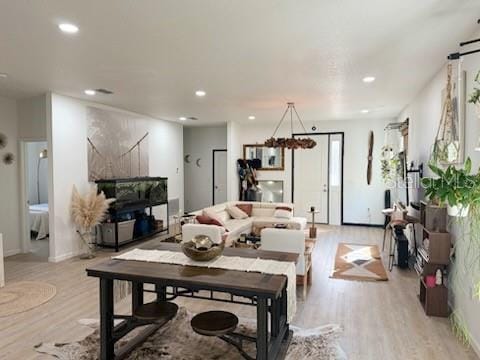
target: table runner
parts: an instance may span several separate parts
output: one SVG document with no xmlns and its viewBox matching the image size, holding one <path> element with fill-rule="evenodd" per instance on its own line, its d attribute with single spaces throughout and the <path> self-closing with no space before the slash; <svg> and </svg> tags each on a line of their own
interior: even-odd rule
<svg viewBox="0 0 480 360">
<path fill-rule="evenodd" d="M 191 266 L 203 267 L 252 272 L 256 272 L 274 275 L 283 275 L 287 276 L 287 305 L 288 323 L 292 321 L 296 311 L 296 267 L 294 263 L 256 258 L 250 258 L 234 256 L 220 256 L 208 262 L 201 262 L 195 261 L 189 258 L 181 252 L 158 250 L 149 250 L 135 249 L 111 258 L 118 260 L 126 260 L 152 262 Z"/>
</svg>

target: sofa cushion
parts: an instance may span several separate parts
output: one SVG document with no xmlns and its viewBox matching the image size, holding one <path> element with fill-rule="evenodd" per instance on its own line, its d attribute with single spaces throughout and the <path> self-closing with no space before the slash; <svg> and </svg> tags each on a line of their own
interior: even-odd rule
<svg viewBox="0 0 480 360">
<path fill-rule="evenodd" d="M 278 218 L 271 216 L 269 217 L 258 217 L 252 218 L 253 222 L 253 226 L 259 228 L 272 227 L 276 224 L 286 224 L 289 229 L 304 230 L 306 227 L 307 221 L 305 218 L 297 217 L 293 217 L 289 219 L 282 218 Z"/>
<path fill-rule="evenodd" d="M 240 209 L 248 215 L 249 217 L 252 216 L 252 212 L 253 206 L 252 204 L 244 203 L 237 203 L 235 206 Z"/>
<path fill-rule="evenodd" d="M 269 208 L 253 207 L 251 216 L 254 217 L 273 217 L 275 210 L 275 208 Z"/>
<path fill-rule="evenodd" d="M 234 219 L 245 219 L 249 217 L 249 215 L 240 208 L 236 206 L 228 206 L 226 209 L 230 216 Z"/>
<path fill-rule="evenodd" d="M 229 235 L 238 235 L 242 233 L 250 233 L 251 231 L 252 224 L 252 220 L 249 218 L 245 219 L 232 219 L 228 220 L 225 224 L 229 231 Z"/>
</svg>

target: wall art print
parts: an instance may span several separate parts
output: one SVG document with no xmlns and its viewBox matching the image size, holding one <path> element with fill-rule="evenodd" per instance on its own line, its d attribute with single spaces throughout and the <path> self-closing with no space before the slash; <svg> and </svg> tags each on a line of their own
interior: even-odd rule
<svg viewBox="0 0 480 360">
<path fill-rule="evenodd" d="M 87 135 L 88 149 L 88 165 L 89 181 L 94 181 L 100 179 L 129 178 L 149 175 L 149 162 L 148 129 L 145 121 L 139 117 L 129 114 L 92 107 L 87 107 L 87 117 L 88 131 Z"/>
</svg>

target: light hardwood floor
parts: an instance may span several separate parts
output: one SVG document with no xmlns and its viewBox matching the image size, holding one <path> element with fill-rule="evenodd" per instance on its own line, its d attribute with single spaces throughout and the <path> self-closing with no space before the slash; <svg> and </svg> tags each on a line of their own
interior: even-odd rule
<svg viewBox="0 0 480 360">
<path fill-rule="evenodd" d="M 349 359 L 406 359 L 410 360 L 439 359 L 478 359 L 474 353 L 459 343 L 451 332 L 448 319 L 426 317 L 417 299 L 418 281 L 414 272 L 395 269 L 389 275 L 390 281 L 375 283 L 329 279 L 338 242 L 345 242 L 371 244 L 381 244 L 383 231 L 379 229 L 359 227 L 321 227 L 314 256 L 314 266 L 313 284 L 308 293 L 306 301 L 302 300 L 301 287 L 298 291 L 298 311 L 293 325 L 310 328 L 331 323 L 340 324 L 344 329 L 340 342 Z M 47 263 L 43 257 L 28 254 L 11 257 L 6 260 L 6 283 L 23 280 L 36 280 L 49 282 L 57 286 L 57 295 L 49 302 L 28 312 L 0 319 L 0 359 L 48 359 L 49 357 L 35 353 L 32 346 L 41 342 L 63 342 L 81 339 L 89 333 L 90 329 L 77 325 L 80 318 L 98 318 L 98 280 L 86 277 L 85 268 L 89 265 L 102 260 L 112 254 L 102 250 L 98 258 L 89 261 L 73 259 L 56 264 Z M 194 312 L 215 308 L 233 309 L 242 318 L 254 318 L 254 309 L 250 307 L 188 299 L 178 301 Z M 129 304 L 127 299 L 118 304 L 118 310 L 128 311 Z"/>
</svg>

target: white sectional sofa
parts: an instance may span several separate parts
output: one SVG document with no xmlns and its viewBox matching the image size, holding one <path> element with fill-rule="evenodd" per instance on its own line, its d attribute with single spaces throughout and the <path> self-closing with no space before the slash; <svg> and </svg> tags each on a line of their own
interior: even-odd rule
<svg viewBox="0 0 480 360">
<path fill-rule="evenodd" d="M 274 217 L 277 207 L 287 207 L 291 208 L 293 213 L 293 204 L 285 203 L 242 202 L 240 201 L 234 201 L 217 205 L 190 213 L 194 215 L 203 215 L 204 211 L 215 212 L 216 216 L 221 219 L 225 225 L 226 231 L 226 246 L 232 246 L 233 241 L 239 238 L 241 234 L 247 234 L 254 233 L 260 235 L 261 229 L 274 227 L 277 224 L 285 224 L 288 229 L 304 230 L 308 224 L 306 218 L 298 217 L 285 218 Z M 227 207 L 236 205 L 237 204 L 252 204 L 252 209 L 251 216 L 245 219 L 233 219 L 227 211 Z M 212 227 L 217 225 L 208 225 Z"/>
</svg>

